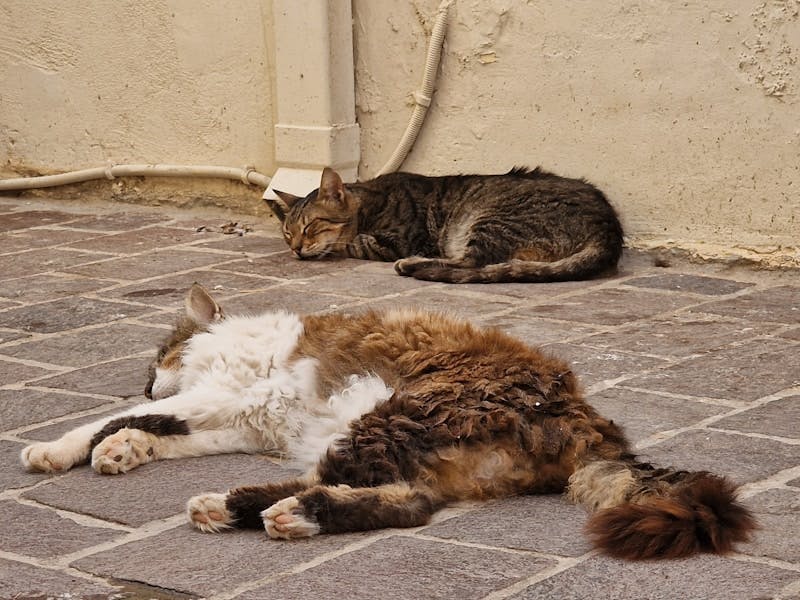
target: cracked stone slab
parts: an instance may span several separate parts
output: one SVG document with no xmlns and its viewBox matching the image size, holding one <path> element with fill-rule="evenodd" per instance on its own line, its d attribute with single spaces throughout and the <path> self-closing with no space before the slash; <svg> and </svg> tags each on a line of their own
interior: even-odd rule
<svg viewBox="0 0 800 600">
<path fill-rule="evenodd" d="M 57 211 L 41 210 L 27 210 L 29 211 L 11 212 L 0 215 L 0 232 L 3 232 L 15 230 L 67 222 L 75 219 L 76 215 Z"/>
<path fill-rule="evenodd" d="M 499 590 L 554 565 L 553 561 L 521 553 L 513 553 L 485 548 L 476 548 L 407 537 L 398 536 L 378 541 L 365 548 L 334 558 L 303 572 L 287 576 L 239 596 L 238 600 L 265 600 L 282 598 L 380 598 L 384 600 L 405 600 L 413 598 L 466 600 L 482 598 L 494 591 Z"/>
<path fill-rule="evenodd" d="M 779 590 L 798 577 L 796 572 L 761 564 L 750 563 L 729 558 L 704 555 L 681 560 L 655 562 L 651 561 L 632 562 L 615 560 L 603 557 L 595 557 L 535 584 L 509 598 L 516 600 L 529 600 L 551 598 L 562 600 L 581 600 L 598 597 L 598 590 L 602 590 L 601 597 L 617 600 L 679 600 L 695 599 L 718 600 L 774 598 Z"/>
<path fill-rule="evenodd" d="M 46 228 L 33 230 L 20 230 L 2 234 L 2 246 L 4 252 L 16 252 L 48 247 L 55 247 L 95 237 L 100 234 L 59 228 Z"/>
<path fill-rule="evenodd" d="M 121 536 L 123 531 L 81 525 L 70 519 L 59 516 L 55 511 L 21 504 L 10 500 L 0 502 L 0 513 L 4 515 L 3 526 L 0 530 L 0 546 L 4 551 L 32 557 L 47 558 L 72 553 L 99 544 L 113 540 Z M 36 534 L 30 535 L 33 530 Z"/>
<path fill-rule="evenodd" d="M 0 382 L 4 385 L 13 384 L 37 379 L 49 375 L 55 371 L 47 369 L 6 360 L 0 360 Z"/>
<path fill-rule="evenodd" d="M 263 456 L 232 454 L 183 459 L 167 460 L 147 464 L 122 475 L 100 475 L 87 466 L 74 469 L 64 475 L 54 477 L 51 482 L 24 493 L 24 497 L 52 507 L 87 514 L 97 518 L 137 527 L 154 520 L 183 513 L 189 497 L 207 492 L 224 492 L 231 488 L 298 476 L 297 472 L 280 467 Z"/>
<path fill-rule="evenodd" d="M 641 451 L 641 456 L 659 466 L 668 466 L 688 470 L 706 470 L 719 475 L 726 475 L 739 484 L 761 480 L 782 470 L 800 464 L 800 446 L 786 444 L 773 440 L 715 431 L 696 430 L 682 433 L 672 438 Z"/>
<path fill-rule="evenodd" d="M 423 529 L 420 533 L 430 536 L 482 545 L 555 554 L 565 556 L 579 556 L 592 549 L 582 530 L 588 515 L 582 508 L 568 502 L 561 495 L 529 495 L 490 502 L 462 516 L 455 517 Z"/>
</svg>

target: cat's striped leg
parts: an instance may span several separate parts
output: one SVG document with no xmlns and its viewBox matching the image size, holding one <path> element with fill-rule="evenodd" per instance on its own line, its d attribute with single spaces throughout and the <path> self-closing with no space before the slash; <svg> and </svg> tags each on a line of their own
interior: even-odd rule
<svg viewBox="0 0 800 600">
<path fill-rule="evenodd" d="M 187 513 L 192 526 L 207 532 L 215 532 L 232 527 L 254 529 L 261 529 L 264 525 L 262 514 L 264 510 L 281 500 L 299 493 L 316 483 L 316 479 L 311 476 L 257 486 L 249 486 L 232 489 L 227 494 L 209 493 L 196 496 L 190 499 L 187 504 Z"/>
<path fill-rule="evenodd" d="M 328 486 L 318 485 L 277 502 L 263 512 L 264 525 L 271 538 L 290 539 L 313 536 L 319 533 L 338 533 L 369 530 L 391 527 L 412 527 L 427 524 L 434 513 L 445 505 L 444 500 L 428 488 L 411 486 L 404 481 L 375 487 L 355 488 L 345 485 Z"/>
</svg>

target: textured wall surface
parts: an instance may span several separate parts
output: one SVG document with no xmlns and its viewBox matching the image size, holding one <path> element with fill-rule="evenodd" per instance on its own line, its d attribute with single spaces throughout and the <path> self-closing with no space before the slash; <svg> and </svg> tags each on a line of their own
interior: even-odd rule
<svg viewBox="0 0 800 600">
<path fill-rule="evenodd" d="M 273 172 L 272 105 L 267 39 L 271 31 L 270 3 L 240 0 L 221 3 L 210 0 L 65 1 L 32 3 L 25 0 L 9 0 L 0 4 L 0 169 L 7 174 L 29 171 L 48 172 L 100 166 L 111 160 L 117 163 L 150 162 L 241 167 L 248 163 L 265 173 Z"/>
<path fill-rule="evenodd" d="M 517 164 L 540 165 L 561 174 L 587 178 L 605 190 L 620 211 L 629 234 L 637 241 L 701 246 L 706 253 L 755 251 L 767 257 L 798 256 L 800 217 L 800 0 L 740 0 L 676 3 L 671 0 L 546 2 L 533 0 L 456 0 L 452 7 L 436 93 L 424 129 L 403 169 L 433 174 L 456 172 L 498 172 Z M 401 136 L 411 111 L 411 92 L 420 86 L 428 35 L 440 0 L 354 1 L 358 116 L 362 131 L 361 177 L 368 177 L 380 168 Z"/>
</svg>

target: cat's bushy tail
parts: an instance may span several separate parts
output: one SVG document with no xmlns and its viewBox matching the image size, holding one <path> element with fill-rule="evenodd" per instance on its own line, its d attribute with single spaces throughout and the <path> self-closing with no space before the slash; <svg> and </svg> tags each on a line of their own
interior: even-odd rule
<svg viewBox="0 0 800 600">
<path fill-rule="evenodd" d="M 731 551 L 736 543 L 747 541 L 757 525 L 751 513 L 736 500 L 736 486 L 725 478 L 705 472 L 693 472 L 657 469 L 646 463 L 604 460 L 590 463 L 574 472 L 570 479 L 568 495 L 573 500 L 595 510 L 586 527 L 594 545 L 610 556 L 631 560 L 683 557 L 702 552 L 722 554 Z"/>
</svg>

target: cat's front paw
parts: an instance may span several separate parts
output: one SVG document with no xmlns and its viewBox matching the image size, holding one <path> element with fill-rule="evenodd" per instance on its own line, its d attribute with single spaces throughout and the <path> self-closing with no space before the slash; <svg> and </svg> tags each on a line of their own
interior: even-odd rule
<svg viewBox="0 0 800 600">
<path fill-rule="evenodd" d="M 320 527 L 316 522 L 304 515 L 299 500 L 294 495 L 277 502 L 262 512 L 262 516 L 265 528 L 269 536 L 274 539 L 294 539 L 304 537 L 310 537 L 320 533 Z"/>
<path fill-rule="evenodd" d="M 397 273 L 404 276 L 410 276 L 422 265 L 428 264 L 432 261 L 428 258 L 417 256 L 405 258 L 396 261 L 394 264 L 394 268 Z"/>
<path fill-rule="evenodd" d="M 108 474 L 117 474 L 129 471 L 138 466 L 155 460 L 155 456 L 152 435 L 137 429 L 123 428 L 102 440 L 93 450 L 91 461 L 93 469 L 99 473 Z"/>
<path fill-rule="evenodd" d="M 233 526 L 233 517 L 226 505 L 226 495 L 217 493 L 209 493 L 192 497 L 187 503 L 187 513 L 191 524 L 202 531 L 211 533 L 215 533 Z"/>
<path fill-rule="evenodd" d="M 73 466 L 75 462 L 74 453 L 59 442 L 43 442 L 30 445 L 23 449 L 20 456 L 21 461 L 25 468 L 30 471 L 36 471 L 50 473 L 58 472 L 67 470 Z"/>
</svg>

